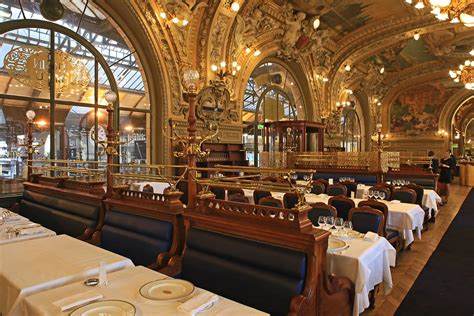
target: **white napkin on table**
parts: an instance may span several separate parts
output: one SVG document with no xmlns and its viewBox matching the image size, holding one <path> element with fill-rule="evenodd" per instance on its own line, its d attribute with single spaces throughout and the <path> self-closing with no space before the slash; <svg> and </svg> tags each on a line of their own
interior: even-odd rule
<svg viewBox="0 0 474 316">
<path fill-rule="evenodd" d="M 399 200 L 391 200 L 390 203 L 395 203 L 393 204 L 401 203 L 401 201 Z"/>
<path fill-rule="evenodd" d="M 71 296 L 70 296 L 54 302 L 52 303 L 61 309 L 61 311 L 64 311 L 83 304 L 103 298 L 103 295 L 94 291 L 89 291 L 81 293 Z"/>
<path fill-rule="evenodd" d="M 198 294 L 177 307 L 178 311 L 186 313 L 193 316 L 199 312 L 203 311 L 205 309 L 210 305 L 219 300 L 219 296 L 210 292 L 203 292 Z"/>
<path fill-rule="evenodd" d="M 379 236 L 379 235 L 373 232 L 370 232 L 370 231 L 365 234 L 363 239 L 367 241 L 369 241 L 374 242 L 378 240 Z"/>
</svg>

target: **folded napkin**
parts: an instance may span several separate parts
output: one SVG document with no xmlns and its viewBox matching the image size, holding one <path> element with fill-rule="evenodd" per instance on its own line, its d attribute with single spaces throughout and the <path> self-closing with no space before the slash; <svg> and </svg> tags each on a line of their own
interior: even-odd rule
<svg viewBox="0 0 474 316">
<path fill-rule="evenodd" d="M 44 227 L 33 227 L 29 228 L 25 228 L 18 230 L 20 236 L 21 235 L 30 235 L 44 232 Z"/>
<path fill-rule="evenodd" d="M 370 231 L 365 234 L 363 239 L 367 241 L 369 241 L 374 242 L 378 240 L 379 236 L 379 235 L 373 232 L 370 232 Z"/>
<path fill-rule="evenodd" d="M 54 302 L 52 303 L 61 309 L 61 311 L 64 311 L 83 304 L 103 298 L 103 295 L 94 291 L 89 291 L 81 293 L 71 296 L 70 296 Z"/>
<path fill-rule="evenodd" d="M 399 200 L 391 200 L 390 203 L 395 203 L 393 204 L 401 203 L 401 201 Z"/>
<path fill-rule="evenodd" d="M 11 216 L 7 218 L 6 221 L 7 223 L 12 222 L 16 222 L 22 220 L 22 217 L 18 216 Z"/>
<path fill-rule="evenodd" d="M 203 292 L 188 300 L 182 304 L 178 306 L 177 310 L 186 313 L 193 316 L 202 311 L 215 302 L 219 300 L 218 296 L 210 292 Z"/>
</svg>

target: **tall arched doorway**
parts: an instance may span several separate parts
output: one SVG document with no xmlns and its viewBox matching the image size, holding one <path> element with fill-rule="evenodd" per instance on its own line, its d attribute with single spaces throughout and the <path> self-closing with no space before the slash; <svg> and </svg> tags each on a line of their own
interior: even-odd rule
<svg viewBox="0 0 474 316">
<path fill-rule="evenodd" d="M 263 152 L 265 135 L 264 123 L 275 121 L 304 119 L 305 115 L 304 110 L 305 109 L 303 97 L 297 80 L 283 64 L 272 60 L 262 62 L 252 73 L 247 83 L 243 105 L 243 120 L 244 126 L 243 141 L 247 156 L 250 165 L 257 166 L 259 159 L 259 152 Z"/>
</svg>

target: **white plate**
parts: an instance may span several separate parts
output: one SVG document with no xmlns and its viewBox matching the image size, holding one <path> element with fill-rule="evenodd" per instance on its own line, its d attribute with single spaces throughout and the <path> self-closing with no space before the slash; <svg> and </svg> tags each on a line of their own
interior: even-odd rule
<svg viewBox="0 0 474 316">
<path fill-rule="evenodd" d="M 335 252 L 340 251 L 346 248 L 347 247 L 347 243 L 344 241 L 340 239 L 333 238 L 329 238 L 328 241 L 328 247 L 327 251 L 330 252 Z"/>
<path fill-rule="evenodd" d="M 162 279 L 164 280 L 159 280 L 148 283 L 141 287 L 139 293 L 144 297 L 151 300 L 167 301 L 181 299 L 186 297 L 193 293 L 194 289 L 194 285 L 188 281 L 177 279 Z"/>
<path fill-rule="evenodd" d="M 75 310 L 68 315 L 72 316 L 131 316 L 135 315 L 136 310 L 134 305 L 125 301 L 115 300 L 105 300 L 91 303 L 81 307 Z"/>
</svg>

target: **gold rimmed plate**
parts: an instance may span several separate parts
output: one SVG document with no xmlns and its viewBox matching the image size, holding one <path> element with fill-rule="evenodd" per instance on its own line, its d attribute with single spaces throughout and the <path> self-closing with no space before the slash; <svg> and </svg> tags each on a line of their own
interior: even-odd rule
<svg viewBox="0 0 474 316">
<path fill-rule="evenodd" d="M 344 249 L 348 246 L 346 242 L 343 240 L 335 238 L 329 238 L 328 241 L 328 247 L 327 251 L 330 252 L 335 252 L 340 251 Z"/>
<path fill-rule="evenodd" d="M 119 300 L 104 300 L 90 303 L 80 307 L 75 310 L 68 315 L 73 316 L 101 316 L 105 315 L 110 316 L 134 316 L 136 312 L 136 309 L 134 305 L 128 302 Z"/>
<path fill-rule="evenodd" d="M 144 298 L 152 300 L 163 301 L 169 301 L 181 299 L 190 296 L 194 291 L 194 285 L 188 281 L 177 279 L 163 279 L 161 280 L 157 280 L 146 284 L 141 287 L 139 292 Z"/>
</svg>

